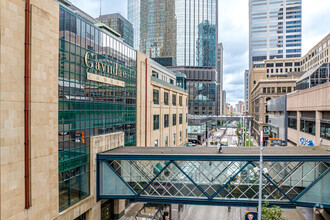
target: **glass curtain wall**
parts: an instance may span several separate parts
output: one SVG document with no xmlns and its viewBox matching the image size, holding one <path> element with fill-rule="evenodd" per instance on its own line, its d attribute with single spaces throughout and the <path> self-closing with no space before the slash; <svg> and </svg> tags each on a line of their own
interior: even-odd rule
<svg viewBox="0 0 330 220">
<path fill-rule="evenodd" d="M 301 8 L 301 0 L 250 0 L 249 4 L 250 30 L 250 68 L 256 62 L 262 61 L 267 59 L 301 57 L 301 35 L 302 31 L 301 16 L 302 15 Z"/>
<path fill-rule="evenodd" d="M 59 170 L 59 197 L 60 211 L 87 197 L 90 193 L 90 138 L 98 135 L 121 131 L 125 131 L 125 146 L 134 146 L 136 138 L 136 55 L 135 51 L 110 35 L 97 28 L 91 23 L 61 6 L 59 24 L 59 65 L 58 86 L 59 104 L 58 108 Z M 125 86 L 121 87 L 89 80 L 87 78 L 87 72 L 104 77 L 123 81 Z M 112 74 L 104 70 L 109 67 L 113 69 Z"/>
<path fill-rule="evenodd" d="M 208 115 L 215 115 L 216 113 L 216 87 L 217 87 L 216 83 L 208 82 L 189 82 L 187 85 L 188 89 L 187 89 L 189 96 L 189 106 L 188 108 L 189 114 Z"/>
<path fill-rule="evenodd" d="M 176 7 L 177 27 L 177 66 L 201 66 L 198 59 L 198 51 L 200 47 L 197 47 L 198 43 L 201 39 L 199 35 L 199 25 L 202 25 L 206 23 L 212 27 L 218 27 L 217 26 L 217 0 L 200 1 L 192 0 L 175 0 Z M 212 43 L 208 44 L 210 48 L 206 48 L 201 47 L 206 57 L 210 57 L 214 54 L 212 58 L 211 65 L 215 67 L 216 51 L 216 46 L 217 40 L 215 40 L 213 44 L 213 39 L 217 39 L 217 28 L 215 32 L 212 28 L 211 28 L 202 36 L 212 36 Z"/>
<path fill-rule="evenodd" d="M 141 0 L 140 10 L 140 39 L 139 50 L 147 55 L 152 58 L 159 57 L 171 57 L 176 59 L 176 48 L 177 44 L 176 31 L 175 1 L 176 0 Z"/>
</svg>

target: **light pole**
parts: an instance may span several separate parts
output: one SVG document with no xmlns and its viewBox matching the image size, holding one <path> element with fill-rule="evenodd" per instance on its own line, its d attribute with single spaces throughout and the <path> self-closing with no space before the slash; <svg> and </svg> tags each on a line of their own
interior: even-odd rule
<svg viewBox="0 0 330 220">
<path fill-rule="evenodd" d="M 262 179 L 263 163 L 263 131 L 261 131 L 260 134 L 260 158 L 259 175 L 259 193 L 258 210 L 258 220 L 261 220 L 261 216 L 262 202 Z"/>
</svg>

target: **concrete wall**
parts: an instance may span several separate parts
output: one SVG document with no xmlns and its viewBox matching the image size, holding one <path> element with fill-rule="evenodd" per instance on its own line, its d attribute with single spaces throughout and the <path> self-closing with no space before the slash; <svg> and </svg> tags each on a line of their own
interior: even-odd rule
<svg viewBox="0 0 330 220">
<path fill-rule="evenodd" d="M 287 95 L 287 111 L 297 112 L 297 130 L 288 128 L 288 139 L 292 142 L 298 145 L 301 145 L 299 140 L 301 137 L 310 140 L 312 140 L 315 146 L 322 145 L 330 146 L 330 141 L 322 139 L 321 143 L 320 136 L 320 122 L 323 118 L 322 117 L 322 112 L 330 112 L 330 83 L 326 83 L 312 88 L 295 92 Z M 303 111 L 315 112 L 315 135 L 313 135 L 300 131 L 300 119 Z"/>
<path fill-rule="evenodd" d="M 0 46 L 1 50 L 0 61 L 0 133 L 0 219 L 51 219 L 57 216 L 59 207 L 58 200 L 58 39 L 59 5 L 54 1 L 47 1 L 31 0 L 31 28 L 30 32 L 31 40 L 31 57 L 30 62 L 31 84 L 31 107 L 30 164 L 31 173 L 30 177 L 31 205 L 30 209 L 25 209 L 24 158 L 24 44 L 25 22 L 25 1 L 15 0 L 0 0 Z"/>
</svg>

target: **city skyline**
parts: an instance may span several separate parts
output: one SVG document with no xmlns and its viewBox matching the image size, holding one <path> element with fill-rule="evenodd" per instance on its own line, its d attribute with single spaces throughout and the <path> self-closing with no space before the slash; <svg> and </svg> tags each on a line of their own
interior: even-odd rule
<svg viewBox="0 0 330 220">
<path fill-rule="evenodd" d="M 244 100 L 244 72 L 249 66 L 248 62 L 249 58 L 249 22 L 248 17 L 249 11 L 248 0 L 235 0 L 229 1 L 219 0 L 218 7 L 219 13 L 218 42 L 223 42 L 224 52 L 224 88 L 227 94 L 227 103 L 235 104 L 240 100 Z M 310 48 L 318 42 L 328 34 L 327 22 L 326 18 L 327 14 L 330 10 L 330 1 L 322 0 L 310 1 L 302 0 L 302 56 L 306 54 Z M 127 1 L 118 2 L 114 0 L 110 0 L 106 2 L 102 0 L 102 14 L 115 13 L 120 13 L 127 19 Z M 98 17 L 100 13 L 99 0 L 71 0 L 71 2 L 94 17 Z"/>
</svg>

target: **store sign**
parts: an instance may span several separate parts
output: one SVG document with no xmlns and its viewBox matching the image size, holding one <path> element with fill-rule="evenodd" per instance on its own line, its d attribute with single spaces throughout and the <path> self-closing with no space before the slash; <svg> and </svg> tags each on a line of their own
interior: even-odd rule
<svg viewBox="0 0 330 220">
<path fill-rule="evenodd" d="M 102 76 L 95 74 L 87 72 L 87 79 L 93 81 L 99 82 L 107 84 L 121 87 L 125 87 L 125 82 L 123 81 L 118 80 L 107 77 Z"/>
<path fill-rule="evenodd" d="M 93 70 L 99 71 L 103 73 L 118 76 L 124 78 L 128 77 L 127 76 L 127 72 L 123 70 L 122 71 L 122 68 L 126 68 L 123 66 L 122 65 L 118 66 L 118 63 L 114 62 L 111 62 L 111 61 L 107 59 L 107 63 L 105 63 L 98 61 L 94 53 L 88 52 L 87 52 L 84 57 L 84 62 L 86 66 L 90 69 L 95 69 Z M 121 68 L 118 67 L 123 67 Z"/>
<path fill-rule="evenodd" d="M 264 135 L 268 135 L 269 133 L 269 127 L 267 126 L 263 126 L 263 133 Z"/>
<path fill-rule="evenodd" d="M 312 140 L 306 139 L 302 137 L 300 138 L 300 142 L 302 145 L 309 146 L 314 146 L 314 144 Z"/>
</svg>

